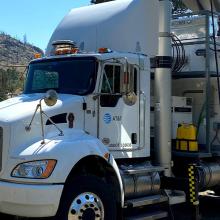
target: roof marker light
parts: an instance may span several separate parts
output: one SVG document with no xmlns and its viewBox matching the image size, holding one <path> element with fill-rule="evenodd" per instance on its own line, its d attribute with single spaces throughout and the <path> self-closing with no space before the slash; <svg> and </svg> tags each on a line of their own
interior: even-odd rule
<svg viewBox="0 0 220 220">
<path fill-rule="evenodd" d="M 52 55 L 62 55 L 71 54 L 75 54 L 79 52 L 79 50 L 75 43 L 73 41 L 65 40 L 59 40 L 61 41 L 56 41 L 52 43 L 53 47 L 54 47 L 52 53 Z"/>
<path fill-rule="evenodd" d="M 111 53 L 113 51 L 111 49 L 107 48 L 99 48 L 98 51 L 100 53 Z"/>
</svg>

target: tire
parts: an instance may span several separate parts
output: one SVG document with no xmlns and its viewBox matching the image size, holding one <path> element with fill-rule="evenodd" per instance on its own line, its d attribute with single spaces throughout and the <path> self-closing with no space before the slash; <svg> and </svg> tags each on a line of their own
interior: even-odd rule
<svg viewBox="0 0 220 220">
<path fill-rule="evenodd" d="M 77 219 L 88 220 L 117 220 L 117 203 L 115 198 L 115 194 L 112 188 L 112 186 L 106 183 L 99 178 L 95 176 L 87 175 L 89 176 L 80 176 L 72 180 L 64 189 L 60 204 L 55 220 L 73 220 Z"/>
</svg>

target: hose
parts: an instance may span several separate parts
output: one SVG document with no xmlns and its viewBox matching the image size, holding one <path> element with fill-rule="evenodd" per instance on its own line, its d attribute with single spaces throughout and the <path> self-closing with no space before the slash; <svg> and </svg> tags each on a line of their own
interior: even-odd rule
<svg viewBox="0 0 220 220">
<path fill-rule="evenodd" d="M 173 34 L 171 35 L 172 43 L 173 60 L 172 68 L 172 72 L 175 73 L 180 72 L 181 70 L 184 66 L 186 62 L 186 58 L 184 46 L 180 39 L 175 35 Z"/>
</svg>

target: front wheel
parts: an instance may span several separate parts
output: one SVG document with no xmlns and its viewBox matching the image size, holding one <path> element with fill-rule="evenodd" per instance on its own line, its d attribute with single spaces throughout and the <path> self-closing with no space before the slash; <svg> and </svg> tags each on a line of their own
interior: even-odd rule
<svg viewBox="0 0 220 220">
<path fill-rule="evenodd" d="M 65 187 L 61 201 L 59 210 L 55 219 L 58 220 L 80 220 L 78 219 L 85 220 L 116 220 L 117 211 L 117 204 L 112 186 L 106 183 L 99 178 L 95 176 L 81 176 L 76 178 L 69 184 Z"/>
</svg>

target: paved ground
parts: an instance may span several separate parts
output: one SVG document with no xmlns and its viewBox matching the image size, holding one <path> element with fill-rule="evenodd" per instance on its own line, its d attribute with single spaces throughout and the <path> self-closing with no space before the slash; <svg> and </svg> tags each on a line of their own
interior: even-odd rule
<svg viewBox="0 0 220 220">
<path fill-rule="evenodd" d="M 200 200 L 200 208 L 199 206 L 200 212 L 200 219 L 203 220 L 220 220 L 220 197 L 207 196 L 203 196 Z M 192 212 L 188 209 L 186 205 L 182 205 L 180 206 L 176 206 L 173 208 L 174 220 L 195 220 L 192 216 Z"/>
<path fill-rule="evenodd" d="M 200 203 L 200 219 L 203 220 L 220 220 L 220 197 L 206 196 L 205 196 L 201 198 Z M 172 220 L 194 220 L 189 209 L 184 205 L 180 205 L 182 206 L 174 206 L 171 210 L 173 217 L 169 218 Z M 0 214 L 0 220 L 16 220 L 16 218 L 6 215 Z M 42 218 L 38 220 L 52 220 L 51 218 Z M 24 220 L 36 220 L 38 219 L 21 219 Z"/>
<path fill-rule="evenodd" d="M 201 199 L 201 205 L 200 210 L 202 218 L 202 219 L 207 220 L 220 220 L 220 197 L 203 197 L 203 199 Z"/>
</svg>

